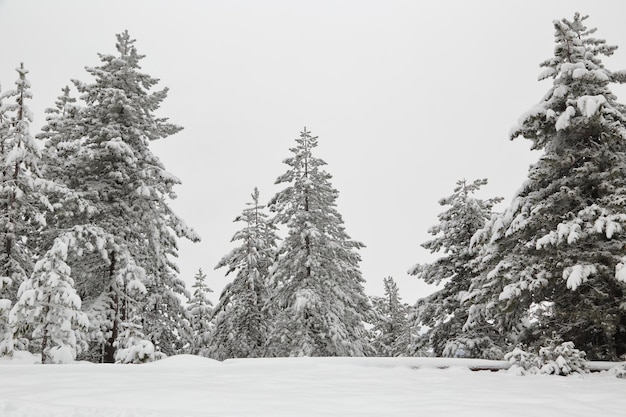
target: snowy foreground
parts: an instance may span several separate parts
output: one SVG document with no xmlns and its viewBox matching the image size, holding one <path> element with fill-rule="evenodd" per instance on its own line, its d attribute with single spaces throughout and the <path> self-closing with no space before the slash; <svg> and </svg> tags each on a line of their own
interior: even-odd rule
<svg viewBox="0 0 626 417">
<path fill-rule="evenodd" d="M 516 376 L 503 371 L 470 371 L 467 366 L 485 365 L 489 362 L 414 358 L 299 358 L 230 360 L 223 362 L 183 355 L 144 365 L 33 365 L 34 357 L 0 360 L 0 417 L 139 417 L 252 416 L 256 417 L 341 416 L 551 416 L 601 416 L 606 417 L 626 415 L 626 381 L 601 372 L 578 377 L 539 376 Z M 438 370 L 437 366 L 451 366 Z"/>
</svg>

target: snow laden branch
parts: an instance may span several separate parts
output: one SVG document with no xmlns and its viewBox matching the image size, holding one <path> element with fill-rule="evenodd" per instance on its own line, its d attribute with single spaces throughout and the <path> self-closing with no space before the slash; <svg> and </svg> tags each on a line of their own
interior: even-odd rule
<svg viewBox="0 0 626 417">
<path fill-rule="evenodd" d="M 19 286 L 18 299 L 10 314 L 10 325 L 14 333 L 29 332 L 28 338 L 41 341 L 42 363 L 66 363 L 75 360 L 77 354 L 87 349 L 86 334 L 92 325 L 86 313 L 81 310 L 81 300 L 75 288 L 75 284 L 70 265 L 72 259 L 81 256 L 86 252 L 97 252 L 105 263 L 110 264 L 110 254 L 115 253 L 116 264 L 113 279 L 109 284 L 119 295 L 132 301 L 132 297 L 142 296 L 147 291 L 142 281 L 146 278 L 143 269 L 137 266 L 126 247 L 117 243 L 115 237 L 96 226 L 77 226 L 57 237 L 50 248 L 36 264 L 32 275 Z"/>
<path fill-rule="evenodd" d="M 465 298 L 471 304 L 466 328 L 494 337 L 497 342 L 512 345 L 520 343 L 537 344 L 554 332 L 565 340 L 571 340 L 592 359 L 617 359 L 624 351 L 623 323 L 626 319 L 622 295 L 626 293 L 624 263 L 626 208 L 626 113 L 610 89 L 610 83 L 625 81 L 624 72 L 613 73 L 604 67 L 601 57 L 612 55 L 616 48 L 591 35 L 596 31 L 585 26 L 586 17 L 576 13 L 573 20 L 564 19 L 554 22 L 556 43 L 553 56 L 541 63 L 540 79 L 552 79 L 552 85 L 541 101 L 524 114 L 511 132 L 511 138 L 523 137 L 531 141 L 533 149 L 542 151 L 540 158 L 530 167 L 527 179 L 503 214 L 494 216 L 472 237 L 471 246 L 479 249 L 478 268 Z"/>
</svg>

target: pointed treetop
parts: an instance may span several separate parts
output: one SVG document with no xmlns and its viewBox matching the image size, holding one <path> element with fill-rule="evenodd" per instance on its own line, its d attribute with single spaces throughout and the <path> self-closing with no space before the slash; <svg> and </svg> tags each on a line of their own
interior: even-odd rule
<svg viewBox="0 0 626 417">
<path fill-rule="evenodd" d="M 20 67 L 16 68 L 16 70 L 20 75 L 20 79 L 25 79 L 26 75 L 30 72 L 24 67 L 24 62 L 20 63 Z"/>
<path fill-rule="evenodd" d="M 129 34 L 128 30 L 124 30 L 121 34 L 116 34 L 117 41 L 116 45 L 116 49 L 120 52 L 122 58 L 128 59 L 130 63 L 137 66 L 139 68 L 137 64 L 139 60 L 144 58 L 146 55 L 139 55 L 136 48 L 133 44 L 137 41 L 131 38 Z"/>
<path fill-rule="evenodd" d="M 616 119 L 624 119 L 621 112 L 616 110 L 616 96 L 609 90 L 609 83 L 626 83 L 626 72 L 622 71 L 613 73 L 604 67 L 600 55 L 611 56 L 618 47 L 606 45 L 606 40 L 590 37 L 597 30 L 588 28 L 583 24 L 587 17 L 576 13 L 572 21 L 565 19 L 554 21 L 556 45 L 554 51 L 554 56 L 539 65 L 545 69 L 539 76 L 539 80 L 553 78 L 553 86 L 541 101 L 524 114 L 510 132 L 511 140 L 521 136 L 533 142 L 532 149 L 541 150 L 555 139 L 560 131 L 580 131 L 582 136 L 587 136 L 584 132 L 590 125 L 589 120 L 593 119 L 601 125 L 612 126 L 617 135 L 626 138 L 626 130 L 618 128 L 622 121 L 615 123 Z"/>
<path fill-rule="evenodd" d="M 611 56 L 618 46 L 607 46 L 605 40 L 589 37 L 598 30 L 596 28 L 588 29 L 583 22 L 590 16 L 582 16 L 577 11 L 572 21 L 565 19 L 554 21 L 555 33 L 555 42 L 556 44 L 554 53 L 555 57 L 542 63 L 541 67 L 554 67 L 556 63 L 575 63 L 588 60 L 602 68 L 601 62 L 597 55 Z"/>
</svg>

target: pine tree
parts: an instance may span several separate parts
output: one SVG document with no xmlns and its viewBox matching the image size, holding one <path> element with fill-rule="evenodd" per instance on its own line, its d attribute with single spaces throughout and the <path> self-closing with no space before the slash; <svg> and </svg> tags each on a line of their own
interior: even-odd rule
<svg viewBox="0 0 626 417">
<path fill-rule="evenodd" d="M 363 288 L 363 279 L 359 268 L 360 256 L 356 251 L 364 245 L 350 239 L 343 225 L 343 220 L 336 208 L 338 193 L 330 183 L 331 175 L 323 170 L 324 161 L 314 157 L 312 152 L 317 145 L 317 137 L 312 137 L 306 128 L 296 140 L 297 146 L 291 149 L 292 156 L 284 161 L 289 167 L 288 171 L 277 179 L 276 184 L 288 184 L 271 200 L 271 208 L 276 214 L 275 221 L 287 225 L 287 235 L 279 250 L 277 260 L 272 269 L 273 290 L 267 308 L 274 313 L 273 324 L 268 341 L 268 355 L 273 356 L 360 356 L 366 354 L 369 350 L 364 322 L 373 320 L 373 311 Z"/>
<path fill-rule="evenodd" d="M 87 317 L 81 310 L 81 301 L 74 288 L 74 283 L 71 277 L 71 269 L 66 263 L 69 246 L 74 245 L 75 237 L 70 232 L 57 238 L 54 245 L 36 265 L 33 274 L 21 284 L 18 293 L 18 300 L 11 312 L 11 327 L 18 333 L 27 333 L 28 339 L 40 340 L 41 363 L 65 363 L 74 361 L 77 354 L 86 348 L 83 333 L 87 328 L 89 324 Z"/>
<path fill-rule="evenodd" d="M 401 301 L 398 287 L 392 277 L 388 277 L 384 279 L 384 297 L 372 297 L 372 303 L 377 316 L 371 331 L 373 336 L 372 345 L 376 356 L 394 357 L 406 355 L 413 336 L 411 332 L 411 327 L 408 321 L 410 307 Z"/>
<path fill-rule="evenodd" d="M 85 314 L 81 309 L 82 302 L 74 286 L 73 274 L 70 265 L 90 252 L 95 253 L 108 263 L 112 253 L 117 262 L 109 265 L 113 281 L 105 284 L 112 288 L 114 295 L 122 301 L 117 303 L 118 313 L 112 320 L 121 321 L 120 317 L 132 317 L 133 305 L 137 303 L 132 297 L 140 297 L 145 293 L 143 269 L 136 266 L 127 248 L 116 243 L 115 237 L 96 226 L 78 226 L 61 234 L 55 239 L 51 249 L 47 251 L 37 263 L 33 274 L 20 285 L 18 294 L 19 298 L 10 314 L 10 325 L 15 334 L 38 342 L 39 349 L 33 346 L 33 350 L 41 353 L 43 363 L 72 361 L 87 347 L 88 333 L 100 333 L 99 339 L 92 336 L 91 340 L 103 342 L 106 337 L 99 327 L 102 323 L 89 314 Z M 110 298 L 102 302 L 113 303 Z"/>
<path fill-rule="evenodd" d="M 40 151 L 30 131 L 33 116 L 27 105 L 27 100 L 31 99 L 30 83 L 27 78 L 28 71 L 22 63 L 17 70 L 19 77 L 16 82 L 16 89 L 6 91 L 0 95 L 0 305 L 0 354 L 11 354 L 13 347 L 12 332 L 8 327 L 8 311 L 17 298 L 17 291 L 21 283 L 29 277 L 33 270 L 35 262 L 43 249 L 40 245 L 39 237 L 43 232 L 46 225 L 46 215 L 55 209 L 49 199 L 50 194 L 63 190 L 58 185 L 45 179 L 40 170 L 41 156 Z"/>
<path fill-rule="evenodd" d="M 507 337 L 509 346 L 518 343 L 540 346 L 554 336 L 574 342 L 577 348 L 586 351 L 589 359 L 615 359 L 626 352 L 626 313 L 623 308 L 626 278 L 624 248 L 626 217 L 626 122 L 624 106 L 618 103 L 608 87 L 611 82 L 626 82 L 626 72 L 613 73 L 602 66 L 601 55 L 610 56 L 617 48 L 591 36 L 596 31 L 585 28 L 585 18 L 575 13 L 574 20 L 554 21 L 556 44 L 554 56 L 541 64 L 545 69 L 539 79 L 552 79 L 553 84 L 543 99 L 522 117 L 511 133 L 511 138 L 524 137 L 530 140 L 534 149 L 544 151 L 537 163 L 530 167 L 528 179 L 505 212 L 488 223 L 475 241 L 489 243 L 482 254 L 485 270 L 472 284 L 470 299 L 474 304 L 466 327 L 480 330 L 487 321 Z"/>
<path fill-rule="evenodd" d="M 415 340 L 412 347 L 412 351 L 423 351 L 431 349 L 436 356 L 478 356 L 497 357 L 502 355 L 499 351 L 492 352 L 488 349 L 489 339 L 476 339 L 472 333 L 461 331 L 467 319 L 467 306 L 461 304 L 461 297 L 468 291 L 471 281 L 475 274 L 474 267 L 476 251 L 470 247 L 471 238 L 491 218 L 493 205 L 501 201 L 501 197 L 483 200 L 473 196 L 483 186 L 487 184 L 487 179 L 479 179 L 468 184 L 466 180 L 458 180 L 452 195 L 440 200 L 439 205 L 449 208 L 438 216 L 440 223 L 427 231 L 435 237 L 421 245 L 434 254 L 443 255 L 432 263 L 414 266 L 408 273 L 429 284 L 444 285 L 440 290 L 417 302 L 415 314 L 416 326 L 421 327 L 427 326 L 428 330 Z"/>
<path fill-rule="evenodd" d="M 9 298 L 13 299 L 18 286 L 33 270 L 33 254 L 29 245 L 34 229 L 46 223 L 37 199 L 42 195 L 34 189 L 34 179 L 38 177 L 40 152 L 30 132 L 30 125 L 33 117 L 26 103 L 26 99 L 31 99 L 30 84 L 26 77 L 27 71 L 22 64 L 16 69 L 19 74 L 15 90 L 8 90 L 0 95 L 0 134 L 0 237 L 1 241 L 0 254 L 0 288 L 13 288 Z"/>
<path fill-rule="evenodd" d="M 213 291 L 206 285 L 206 275 L 200 268 L 194 278 L 194 283 L 192 286 L 193 292 L 188 304 L 188 310 L 191 322 L 192 334 L 189 350 L 191 354 L 206 356 L 206 351 L 210 338 L 210 319 L 213 309 L 213 303 L 208 299 L 208 294 Z"/>
<path fill-rule="evenodd" d="M 211 345 L 208 352 L 209 356 L 219 360 L 230 358 L 261 357 L 264 355 L 267 336 L 267 315 L 264 307 L 267 300 L 269 270 L 275 256 L 277 238 L 274 225 L 269 221 L 263 205 L 259 204 L 259 192 L 256 187 L 252 195 L 252 201 L 234 221 L 243 223 L 244 227 L 233 236 L 231 241 L 242 243 L 221 259 L 216 268 L 227 268 L 226 276 L 234 271 L 237 275 L 224 289 L 215 308 L 211 338 Z"/>
<path fill-rule="evenodd" d="M 161 359 L 165 356 L 157 351 L 152 343 L 146 339 L 140 324 L 136 323 L 137 319 L 124 322 L 119 326 L 122 330 L 120 336 L 116 342 L 115 362 L 125 364 L 137 364 L 151 362 Z"/>
<path fill-rule="evenodd" d="M 12 356 L 15 350 L 15 343 L 12 330 L 9 323 L 9 315 L 12 305 L 12 300 L 3 297 L 0 301 L 0 357 L 5 356 Z"/>
<path fill-rule="evenodd" d="M 81 224 L 95 224 L 117 239 L 117 243 L 128 248 L 139 266 L 145 270 L 147 295 L 140 309 L 144 333 L 160 352 L 170 355 L 179 352 L 182 347 L 182 335 L 190 334 L 187 313 L 179 297 L 188 295 L 174 260 L 177 255 L 177 238 L 184 237 L 196 241 L 200 238 L 167 206 L 167 199 L 176 198 L 172 188 L 181 182 L 166 170 L 160 160 L 150 151 L 149 142 L 177 133 L 181 128 L 153 115 L 167 95 L 167 89 L 151 91 L 159 81 L 141 72 L 139 63 L 143 56 L 139 55 L 127 31 L 117 36 L 117 55 L 100 54 L 101 65 L 86 71 L 96 79 L 90 84 L 73 81 L 84 102 L 81 106 L 70 105 L 65 92 L 44 129 L 57 153 L 65 152 L 63 165 L 72 170 L 54 170 L 56 179 L 74 190 L 89 204 L 85 215 L 59 220 L 59 226 L 66 227 Z M 89 313 L 100 318 L 101 323 L 109 322 L 112 327 L 103 332 L 109 335 L 102 360 L 108 362 L 115 361 L 115 339 L 122 331 L 117 326 L 130 318 L 115 316 L 124 297 L 103 283 L 111 282 L 114 267 L 118 261 L 113 252 L 106 263 L 94 257 L 82 260 L 74 269 L 87 272 L 76 285 Z"/>
<path fill-rule="evenodd" d="M 76 164 L 78 160 L 77 155 L 82 149 L 84 127 L 80 120 L 80 112 L 81 108 L 77 103 L 76 98 L 72 97 L 70 87 L 66 85 L 62 90 L 62 94 L 58 97 L 54 108 L 46 108 L 46 123 L 42 128 L 42 132 L 35 137 L 45 141 L 45 146 L 43 154 L 43 165 L 42 169 L 47 177 L 62 179 L 71 188 L 76 186 L 76 182 L 82 173 L 79 171 L 80 167 Z M 62 215 L 72 217 L 84 214 L 84 206 L 77 206 L 76 201 L 62 203 L 63 208 Z M 84 205 L 88 202 L 80 202 Z M 60 219 L 56 219 L 57 224 Z"/>
</svg>

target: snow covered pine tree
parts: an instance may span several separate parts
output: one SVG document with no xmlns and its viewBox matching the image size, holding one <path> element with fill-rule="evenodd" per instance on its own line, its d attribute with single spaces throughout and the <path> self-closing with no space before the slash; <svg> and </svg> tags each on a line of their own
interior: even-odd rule
<svg viewBox="0 0 626 417">
<path fill-rule="evenodd" d="M 210 319 L 213 312 L 213 306 L 207 295 L 212 291 L 206 284 L 206 275 L 200 268 L 194 277 L 194 284 L 192 284 L 193 292 L 189 300 L 187 308 L 189 315 L 192 332 L 188 350 L 190 354 L 208 356 L 206 352 L 210 338 Z"/>
<path fill-rule="evenodd" d="M 235 279 L 224 288 L 214 312 L 210 347 L 208 351 L 210 357 L 220 360 L 231 358 L 260 357 L 264 356 L 268 322 L 267 315 L 264 306 L 267 300 L 269 271 L 276 254 L 276 228 L 264 211 L 264 206 L 259 204 L 259 192 L 256 187 L 252 196 L 252 201 L 235 220 L 246 225 L 232 237 L 232 242 L 240 241 L 241 245 L 222 258 L 215 268 L 228 268 L 226 275 L 236 271 Z"/>
<path fill-rule="evenodd" d="M 373 311 L 363 287 L 363 280 L 359 267 L 360 257 L 356 251 L 364 245 L 352 240 L 345 231 L 342 218 L 336 209 L 337 192 L 330 184 L 331 175 L 323 170 L 324 161 L 314 157 L 312 151 L 317 145 L 317 137 L 312 137 L 305 127 L 292 150 L 292 156 L 283 162 L 289 166 L 288 171 L 277 179 L 276 184 L 289 184 L 286 188 L 275 195 L 270 204 L 270 209 L 276 213 L 275 222 L 288 225 L 287 235 L 279 249 L 278 259 L 272 268 L 272 291 L 267 307 L 274 313 L 268 341 L 268 356 L 360 356 L 369 352 L 368 337 L 363 322 L 372 322 Z"/>
<path fill-rule="evenodd" d="M 22 63 L 16 70 L 20 76 L 15 83 L 17 88 L 0 94 L 0 354 L 11 354 L 14 347 L 13 330 L 9 328 L 8 315 L 11 306 L 17 299 L 18 288 L 33 272 L 35 262 L 41 250 L 39 237 L 46 224 L 46 214 L 53 211 L 53 207 L 48 198 L 50 194 L 62 188 L 43 178 L 41 170 L 41 153 L 29 130 L 33 117 L 26 103 L 31 98 L 30 83 L 27 78 L 28 71 Z"/>
<path fill-rule="evenodd" d="M 483 200 L 475 197 L 474 193 L 487 183 L 487 179 L 478 179 L 469 184 L 464 180 L 457 181 L 453 194 L 440 200 L 439 205 L 450 207 L 438 216 L 440 223 L 428 230 L 435 238 L 421 245 L 432 253 L 443 253 L 441 257 L 432 263 L 416 265 L 408 272 L 429 284 L 444 285 L 441 289 L 418 302 L 415 309 L 415 325 L 419 328 L 427 325 L 429 330 L 419 336 L 414 342 L 411 348 L 412 352 L 432 350 L 436 356 L 500 357 L 502 354 L 496 346 L 493 352 L 489 346 L 494 347 L 488 338 L 478 337 L 470 332 L 463 332 L 462 329 L 467 319 L 467 306 L 462 305 L 461 297 L 468 290 L 474 274 L 476 251 L 470 249 L 470 241 L 475 232 L 482 228 L 491 217 L 493 206 L 503 199 L 497 198 Z"/>
<path fill-rule="evenodd" d="M 387 277 L 383 279 L 384 287 L 384 297 L 370 297 L 377 316 L 371 330 L 372 338 L 372 347 L 376 356 L 387 357 L 406 356 L 409 352 L 409 346 L 413 337 L 408 319 L 411 309 L 409 305 L 402 302 L 399 293 L 399 289 L 392 277 Z"/>
<path fill-rule="evenodd" d="M 55 179 L 76 191 L 90 206 L 85 216 L 58 219 L 64 228 L 84 224 L 94 224 L 116 239 L 118 247 L 127 248 L 145 273 L 146 293 L 140 307 L 133 310 L 139 313 L 145 336 L 155 345 L 157 351 L 169 355 L 177 353 L 182 349 L 182 335 L 191 333 L 188 317 L 179 295 L 188 295 L 183 282 L 177 275 L 178 270 L 173 260 L 177 254 L 177 237 L 184 237 L 196 242 L 199 238 L 167 205 L 167 198 L 176 198 L 172 188 L 181 181 L 166 171 L 161 161 L 149 150 L 149 142 L 177 133 L 181 128 L 153 115 L 167 95 L 167 89 L 151 92 L 159 81 L 139 71 L 141 58 L 127 32 L 117 35 L 117 56 L 101 54 L 102 66 L 86 69 L 96 80 L 91 84 L 73 81 L 84 102 L 82 106 L 68 106 L 70 100 L 61 98 L 57 104 L 57 112 L 52 111 L 49 123 L 43 130 L 50 139 L 51 154 L 60 156 L 59 165 L 72 169 L 50 171 L 58 175 Z M 118 261 L 116 252 L 108 252 L 108 260 L 86 257 L 71 267 L 85 273 L 75 285 L 92 319 L 100 322 L 105 339 L 97 342 L 105 349 L 103 355 L 92 352 L 91 360 L 116 361 L 115 352 L 122 323 L 135 323 L 121 307 L 128 296 L 124 289 L 114 285 Z M 126 340 L 137 340 L 135 336 Z"/>
<path fill-rule="evenodd" d="M 508 339 L 506 348 L 510 350 L 518 342 L 540 347 L 555 336 L 573 342 L 577 348 L 586 351 L 588 359 L 615 360 L 626 352 L 626 312 L 623 307 L 626 293 L 626 257 L 624 253 L 626 217 L 626 146 L 625 110 L 608 88 L 611 82 L 626 82 L 626 72 L 610 72 L 603 65 L 599 56 L 612 54 L 617 48 L 591 36 L 596 29 L 586 30 L 584 17 L 577 13 L 571 21 L 566 19 L 554 22 L 556 43 L 554 56 L 540 64 L 545 68 L 539 79 L 553 79 L 553 85 L 543 99 L 521 118 L 510 134 L 512 139 L 522 136 L 532 141 L 533 148 L 544 152 L 536 164 L 531 166 L 527 180 L 506 211 L 492 220 L 476 236 L 476 242 L 488 244 L 482 254 L 485 269 L 471 284 L 472 310 L 466 327 L 482 331 L 486 318 Z"/>
</svg>

